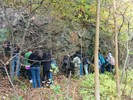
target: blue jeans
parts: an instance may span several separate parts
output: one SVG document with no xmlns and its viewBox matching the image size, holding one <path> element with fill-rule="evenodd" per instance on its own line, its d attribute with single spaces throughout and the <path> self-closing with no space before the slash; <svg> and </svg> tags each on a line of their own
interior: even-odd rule
<svg viewBox="0 0 133 100">
<path fill-rule="evenodd" d="M 20 76 L 20 68 L 19 57 L 17 53 L 16 55 L 12 60 L 12 71 L 11 75 L 14 76 L 15 74 L 15 68 L 16 70 L 16 75 L 19 76 Z M 18 65 L 18 66 L 17 67 L 17 65 Z"/>
<path fill-rule="evenodd" d="M 53 79 L 52 74 L 52 72 L 49 73 L 50 84 L 53 84 L 52 79 Z"/>
<path fill-rule="evenodd" d="M 27 75 L 29 80 L 33 79 L 32 78 L 31 71 L 30 69 L 28 70 L 26 70 L 26 75 Z"/>
<path fill-rule="evenodd" d="M 80 64 L 80 76 L 84 75 L 83 74 L 83 66 L 81 62 Z"/>
<path fill-rule="evenodd" d="M 53 80 L 52 79 L 52 72 L 50 72 L 49 75 L 49 79 Z"/>
<path fill-rule="evenodd" d="M 38 65 L 39 66 L 32 67 L 30 68 L 31 72 L 32 78 L 33 83 L 32 84 L 33 88 L 37 88 L 36 87 L 40 88 L 41 87 L 40 82 L 40 66 Z"/>
<path fill-rule="evenodd" d="M 111 69 L 111 65 L 109 63 L 107 66 L 107 71 L 110 72 L 112 71 L 109 69 Z"/>
<path fill-rule="evenodd" d="M 104 73 L 105 64 L 102 64 L 101 67 L 101 73 Z"/>
</svg>

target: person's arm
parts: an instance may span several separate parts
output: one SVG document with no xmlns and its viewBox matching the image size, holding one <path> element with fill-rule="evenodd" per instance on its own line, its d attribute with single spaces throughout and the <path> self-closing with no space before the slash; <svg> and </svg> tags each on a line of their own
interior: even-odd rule
<svg viewBox="0 0 133 100">
<path fill-rule="evenodd" d="M 31 60 L 34 60 L 34 54 L 31 54 L 28 59 L 28 63 L 32 64 L 34 62 Z"/>
<path fill-rule="evenodd" d="M 75 63 L 76 59 L 75 57 L 72 62 L 71 60 L 72 63 Z"/>
</svg>

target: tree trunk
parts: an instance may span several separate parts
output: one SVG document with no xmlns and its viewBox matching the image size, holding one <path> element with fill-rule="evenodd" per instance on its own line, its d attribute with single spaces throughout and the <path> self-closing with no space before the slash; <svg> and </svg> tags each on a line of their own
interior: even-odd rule
<svg viewBox="0 0 133 100">
<path fill-rule="evenodd" d="M 97 12 L 96 10 L 97 14 L 96 24 L 96 28 L 95 41 L 95 54 L 94 52 L 95 56 L 95 64 L 94 62 L 95 68 L 95 100 L 100 100 L 100 89 L 99 82 L 100 84 L 99 79 L 99 75 L 98 62 L 98 55 L 99 41 L 99 28 L 100 14 L 100 0 L 97 0 Z"/>
<path fill-rule="evenodd" d="M 121 100 L 120 87 L 119 79 L 119 75 L 118 62 L 118 37 L 117 24 L 116 10 L 116 4 L 115 0 L 114 1 L 113 6 L 114 10 L 114 14 L 113 12 L 114 17 L 114 21 L 115 33 L 115 62 L 116 76 L 116 87 L 118 98 L 118 100 Z"/>
<path fill-rule="evenodd" d="M 32 0 L 28 1 L 30 2 L 29 11 L 30 14 L 32 11 Z"/>
</svg>

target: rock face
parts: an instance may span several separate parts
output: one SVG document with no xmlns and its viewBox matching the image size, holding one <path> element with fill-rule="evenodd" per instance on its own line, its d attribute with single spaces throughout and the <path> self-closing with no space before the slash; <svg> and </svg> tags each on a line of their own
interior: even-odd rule
<svg viewBox="0 0 133 100">
<path fill-rule="evenodd" d="M 0 11 L 0 29 L 11 29 L 11 31 L 14 37 L 14 41 L 24 48 L 22 50 L 26 49 L 27 48 L 38 48 L 43 50 L 50 49 L 52 50 L 56 58 L 57 57 L 58 57 L 65 54 L 72 54 L 76 51 L 81 49 L 81 47 L 85 49 L 88 47 L 88 44 L 90 33 L 84 32 L 84 35 L 82 39 L 81 37 L 83 32 L 82 30 L 77 28 L 76 30 L 68 27 L 68 26 L 65 21 L 59 19 L 51 16 L 45 15 L 32 15 L 32 17 L 27 14 L 26 12 L 22 12 L 14 10 L 11 8 L 7 8 L 4 12 L 1 8 Z M 11 37 L 11 33 L 8 35 L 5 36 L 9 38 L 8 39 Z M 11 42 L 13 41 L 11 40 L 10 40 Z"/>
</svg>

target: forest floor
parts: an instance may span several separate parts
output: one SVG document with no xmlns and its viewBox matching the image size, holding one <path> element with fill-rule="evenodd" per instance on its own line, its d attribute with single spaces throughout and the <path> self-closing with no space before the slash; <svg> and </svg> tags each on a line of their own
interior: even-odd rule
<svg viewBox="0 0 133 100">
<path fill-rule="evenodd" d="M 53 76 L 54 84 L 53 86 L 52 84 L 50 88 L 46 87 L 43 87 L 35 89 L 32 88 L 32 84 L 29 81 L 29 80 L 24 77 L 15 78 L 15 82 L 14 83 L 15 91 L 12 87 L 7 76 L 0 73 L 0 100 L 84 100 L 79 91 L 80 87 L 81 87 L 80 84 L 85 78 L 84 76 L 79 79 L 73 78 L 67 78 L 63 75 L 55 75 Z M 123 99 L 121 100 L 133 100 L 131 97 L 127 96 L 123 96 Z M 94 99 L 89 99 L 92 100 Z M 83 86 L 82 88 L 84 88 Z M 113 100 L 115 100 L 114 98 Z"/>
<path fill-rule="evenodd" d="M 0 100 L 17 100 L 17 96 L 19 99 L 20 100 L 38 100 L 36 99 L 41 100 L 60 100 L 69 99 L 71 98 L 73 100 L 78 100 L 80 99 L 78 91 L 78 86 L 79 81 L 75 79 L 69 79 L 64 76 L 65 75 L 60 75 L 54 76 L 54 85 L 49 88 L 47 87 L 43 87 L 35 89 L 32 88 L 32 84 L 28 81 L 30 80 L 23 78 L 25 77 L 16 78 L 15 85 L 14 84 L 15 90 L 14 90 L 10 84 L 9 80 L 7 76 L 3 76 L 0 72 Z"/>
</svg>

